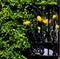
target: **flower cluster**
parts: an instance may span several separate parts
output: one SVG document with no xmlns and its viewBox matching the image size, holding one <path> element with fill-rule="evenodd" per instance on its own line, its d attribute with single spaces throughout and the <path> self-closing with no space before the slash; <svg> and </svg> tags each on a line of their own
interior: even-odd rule
<svg viewBox="0 0 60 59">
<path fill-rule="evenodd" d="M 54 35 L 58 35 L 56 33 L 60 27 L 60 26 L 57 22 L 57 15 L 55 14 L 54 13 L 51 17 L 51 19 L 47 18 L 45 18 L 39 15 L 31 21 L 32 20 L 29 20 L 23 21 L 23 25 L 27 27 L 28 31 L 30 28 L 30 32 L 36 33 L 36 32 L 41 34 L 42 32 L 43 36 L 42 34 L 43 39 L 45 37 L 44 41 L 46 38 L 48 42 L 48 38 L 47 33 L 49 33 L 49 36 L 50 42 L 53 42 L 53 36 L 56 40 L 56 36 Z M 46 34 L 43 34 L 44 33 Z M 34 34 L 33 33 L 33 35 L 34 35 Z"/>
<path fill-rule="evenodd" d="M 37 22 L 42 23 L 43 23 L 47 26 L 53 23 L 53 22 L 47 19 L 45 19 L 38 15 L 36 19 Z M 24 21 L 23 24 L 27 26 L 31 25 L 32 22 L 27 20 L 28 21 Z M 59 25 L 57 24 L 55 24 L 55 29 L 59 29 Z M 52 18 L 53 20 L 57 18 L 57 15 L 53 15 Z M 37 26 L 37 29 L 40 30 L 42 28 L 39 26 Z"/>
</svg>

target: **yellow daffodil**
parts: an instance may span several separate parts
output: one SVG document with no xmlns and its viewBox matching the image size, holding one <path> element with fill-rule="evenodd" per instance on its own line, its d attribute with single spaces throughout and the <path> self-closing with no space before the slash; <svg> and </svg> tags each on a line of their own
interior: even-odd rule
<svg viewBox="0 0 60 59">
<path fill-rule="evenodd" d="M 23 22 L 24 25 L 29 26 L 31 22 L 30 21 L 27 21 Z"/>
<path fill-rule="evenodd" d="M 35 19 L 39 22 L 43 21 L 42 20 L 41 16 L 37 16 L 37 19 Z"/>
<path fill-rule="evenodd" d="M 56 19 L 57 17 L 57 15 L 53 15 L 53 17 L 51 18 Z"/>
<path fill-rule="evenodd" d="M 57 23 L 55 26 L 56 29 L 59 29 L 59 25 Z"/>
<path fill-rule="evenodd" d="M 41 30 L 41 27 L 39 26 L 36 28 L 39 30 Z"/>
</svg>

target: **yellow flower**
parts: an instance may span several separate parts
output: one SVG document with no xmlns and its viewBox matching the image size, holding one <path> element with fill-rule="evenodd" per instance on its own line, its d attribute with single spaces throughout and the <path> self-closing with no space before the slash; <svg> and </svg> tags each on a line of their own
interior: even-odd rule
<svg viewBox="0 0 60 59">
<path fill-rule="evenodd" d="M 44 20 L 43 21 L 44 24 L 48 25 L 48 19 L 46 19 Z"/>
<path fill-rule="evenodd" d="M 51 21 L 48 21 L 48 19 L 43 20 L 43 23 L 46 24 L 48 26 L 48 24 L 50 25 L 52 22 Z M 49 23 L 48 23 L 49 22 Z"/>
<path fill-rule="evenodd" d="M 57 23 L 55 26 L 56 29 L 59 29 L 59 25 Z"/>
<path fill-rule="evenodd" d="M 31 22 L 30 21 L 27 21 L 23 22 L 24 25 L 29 26 Z"/>
<path fill-rule="evenodd" d="M 41 16 L 37 16 L 37 19 L 35 19 L 39 22 L 43 21 L 42 20 Z"/>
<path fill-rule="evenodd" d="M 39 26 L 36 28 L 39 30 L 41 30 L 41 27 Z"/>
<path fill-rule="evenodd" d="M 53 15 L 53 17 L 51 18 L 56 19 L 57 17 L 57 15 Z"/>
</svg>

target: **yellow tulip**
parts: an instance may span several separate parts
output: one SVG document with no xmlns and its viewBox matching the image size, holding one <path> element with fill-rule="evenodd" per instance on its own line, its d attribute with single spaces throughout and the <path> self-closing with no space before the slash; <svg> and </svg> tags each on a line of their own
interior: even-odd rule
<svg viewBox="0 0 60 59">
<path fill-rule="evenodd" d="M 43 21 L 44 24 L 48 25 L 48 19 L 46 19 L 44 20 Z"/>
<path fill-rule="evenodd" d="M 51 24 L 52 22 L 51 21 L 48 21 L 48 19 L 43 20 L 43 23 L 46 24 L 48 26 L 48 24 Z M 48 23 L 49 22 L 49 23 Z"/>
<path fill-rule="evenodd" d="M 55 26 L 56 29 L 59 29 L 59 25 L 57 23 Z"/>
<path fill-rule="evenodd" d="M 41 30 L 41 27 L 39 26 L 36 28 L 39 30 Z"/>
<path fill-rule="evenodd" d="M 39 22 L 43 21 L 42 20 L 41 16 L 37 16 L 37 19 L 35 19 Z"/>
<path fill-rule="evenodd" d="M 56 19 L 57 17 L 57 15 L 53 15 L 53 17 L 51 18 Z"/>
<path fill-rule="evenodd" d="M 24 25 L 29 26 L 31 22 L 30 21 L 27 21 L 23 22 Z"/>
</svg>

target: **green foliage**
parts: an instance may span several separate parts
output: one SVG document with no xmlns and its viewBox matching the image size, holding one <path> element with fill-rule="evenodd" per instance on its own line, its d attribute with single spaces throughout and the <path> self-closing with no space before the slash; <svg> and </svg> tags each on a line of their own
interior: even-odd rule
<svg viewBox="0 0 60 59">
<path fill-rule="evenodd" d="M 40 4 L 57 4 L 57 0 L 32 0 L 33 3 Z"/>
<path fill-rule="evenodd" d="M 0 59 L 4 58 L 9 59 L 27 59 L 25 58 L 27 57 L 23 56 L 22 51 L 30 47 L 30 45 L 28 41 L 28 37 L 27 39 L 25 32 L 27 30 L 25 26 L 23 24 L 23 14 L 24 16 L 23 11 L 23 6 L 22 8 L 23 3 L 25 0 L 24 1 L 20 0 L 22 1 L 16 0 L 0 0 L 0 5 L 1 3 L 0 8 L 2 5 L 2 8 L 0 10 Z M 26 3 L 28 3 L 27 1 Z M 18 50 L 15 50 L 16 49 Z"/>
</svg>

